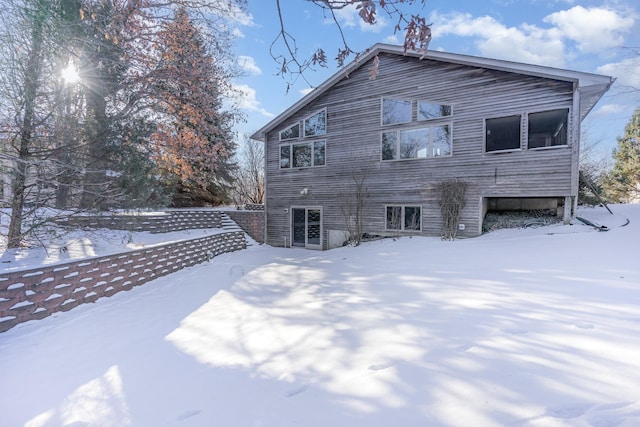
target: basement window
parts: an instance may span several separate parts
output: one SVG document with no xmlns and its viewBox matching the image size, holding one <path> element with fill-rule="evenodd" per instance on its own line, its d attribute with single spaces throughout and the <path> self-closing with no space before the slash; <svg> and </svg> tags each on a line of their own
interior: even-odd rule
<svg viewBox="0 0 640 427">
<path fill-rule="evenodd" d="M 490 152 L 520 149 L 521 145 L 520 139 L 521 119 L 520 115 L 485 119 L 485 148 L 486 152 Z"/>
<path fill-rule="evenodd" d="M 568 145 L 568 109 L 560 109 L 550 111 L 528 114 L 528 148 L 537 148 L 559 146 L 564 146 Z"/>
<path fill-rule="evenodd" d="M 386 230 L 421 231 L 421 206 L 386 206 Z"/>
</svg>

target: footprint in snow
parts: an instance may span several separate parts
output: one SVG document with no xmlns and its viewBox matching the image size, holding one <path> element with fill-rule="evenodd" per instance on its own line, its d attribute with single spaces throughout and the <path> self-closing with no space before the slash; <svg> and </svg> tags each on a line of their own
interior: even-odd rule
<svg viewBox="0 0 640 427">
<path fill-rule="evenodd" d="M 529 332 L 528 330 L 524 328 L 519 328 L 516 327 L 512 328 L 508 328 L 503 330 L 503 332 L 504 332 L 511 335 L 520 335 L 525 334 Z"/>
<path fill-rule="evenodd" d="M 241 277 L 244 276 L 245 272 L 243 267 L 239 265 L 233 265 L 229 270 L 229 274 L 232 278 L 236 279 Z"/>
<path fill-rule="evenodd" d="M 308 386 L 302 386 L 291 390 L 285 394 L 286 399 L 287 398 L 290 398 L 304 392 L 308 389 Z"/>
<path fill-rule="evenodd" d="M 190 418 L 200 414 L 201 413 L 201 409 L 196 409 L 192 410 L 186 411 L 180 414 L 176 419 L 178 421 L 183 421 Z"/>
<path fill-rule="evenodd" d="M 584 329 L 594 329 L 594 325 L 589 323 L 577 323 L 573 325 L 577 328 Z"/>
<path fill-rule="evenodd" d="M 386 362 L 388 363 L 374 364 L 369 366 L 368 369 L 372 371 L 378 371 L 386 369 L 391 367 L 394 364 L 391 362 Z"/>
</svg>

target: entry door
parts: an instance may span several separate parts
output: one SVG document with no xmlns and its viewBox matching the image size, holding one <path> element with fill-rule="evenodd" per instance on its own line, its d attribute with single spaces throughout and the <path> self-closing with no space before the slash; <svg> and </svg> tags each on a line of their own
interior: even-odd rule
<svg viewBox="0 0 640 427">
<path fill-rule="evenodd" d="M 322 249 L 321 230 L 322 216 L 320 208 L 292 208 L 292 242 L 293 246 L 298 246 L 313 249 Z"/>
</svg>

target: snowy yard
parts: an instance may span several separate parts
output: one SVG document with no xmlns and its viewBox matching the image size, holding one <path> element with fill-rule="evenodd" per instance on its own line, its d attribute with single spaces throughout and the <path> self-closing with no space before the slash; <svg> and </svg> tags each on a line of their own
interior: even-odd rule
<svg viewBox="0 0 640 427">
<path fill-rule="evenodd" d="M 224 255 L 127 292 L 38 321 L 22 324 L 0 336 L 0 426 L 50 427 L 275 426 L 639 426 L 640 422 L 640 271 L 637 248 L 640 241 L 640 206 L 613 206 L 613 217 L 600 208 L 582 210 L 581 215 L 613 227 L 605 233 L 579 223 L 531 229 L 503 230 L 473 239 L 444 242 L 436 238 L 407 238 L 379 241 L 323 252 L 254 246 L 246 250 Z"/>
</svg>

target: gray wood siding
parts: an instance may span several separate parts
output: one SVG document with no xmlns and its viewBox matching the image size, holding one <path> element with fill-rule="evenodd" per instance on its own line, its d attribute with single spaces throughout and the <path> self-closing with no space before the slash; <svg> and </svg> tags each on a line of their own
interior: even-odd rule
<svg viewBox="0 0 640 427">
<path fill-rule="evenodd" d="M 365 64 L 266 135 L 266 171 L 267 243 L 280 246 L 290 237 L 290 212 L 284 212 L 292 206 L 322 206 L 324 231 L 346 229 L 344 216 L 340 207 L 353 191 L 353 176 L 365 176 L 368 193 L 365 209 L 365 232 L 379 234 L 384 231 L 385 204 L 422 205 L 422 235 L 439 235 L 441 230 L 440 211 L 436 186 L 444 180 L 454 178 L 468 181 L 467 202 L 460 221 L 467 226 L 460 236 L 473 236 L 479 234 L 482 218 L 481 197 L 562 197 L 572 195 L 571 168 L 573 160 L 571 146 L 528 151 L 524 145 L 520 151 L 500 153 L 484 153 L 484 119 L 561 108 L 570 108 L 569 129 L 572 125 L 573 87 L 571 83 L 446 63 L 427 59 L 423 60 L 381 53 L 379 74 L 376 80 L 368 80 L 369 64 Z M 453 105 L 453 116 L 447 122 L 452 123 L 452 156 L 446 157 L 389 161 L 381 161 L 381 132 L 388 129 L 422 127 L 426 122 L 389 126 L 381 126 L 381 97 L 391 97 L 415 100 L 421 100 Z M 298 169 L 279 169 L 279 132 L 322 108 L 327 108 L 327 134 L 322 139 L 326 139 L 326 166 Z M 299 193 L 304 187 L 310 189 L 306 197 Z M 526 146 L 526 128 L 522 140 Z"/>
</svg>

